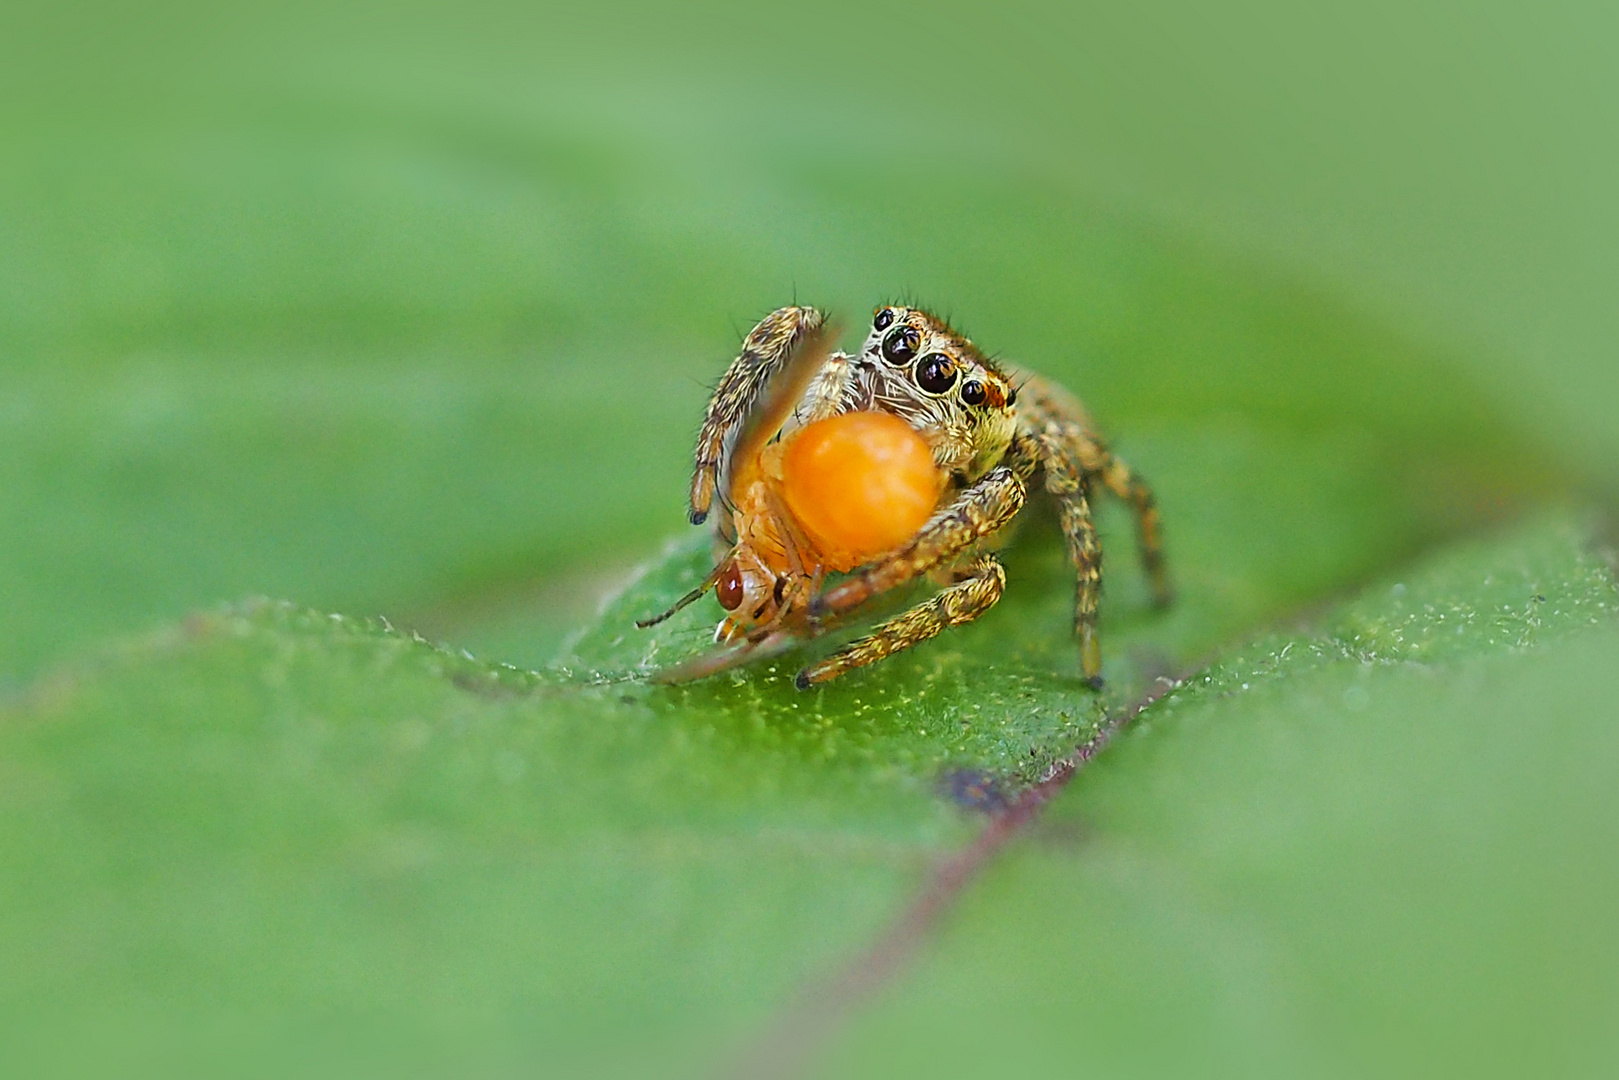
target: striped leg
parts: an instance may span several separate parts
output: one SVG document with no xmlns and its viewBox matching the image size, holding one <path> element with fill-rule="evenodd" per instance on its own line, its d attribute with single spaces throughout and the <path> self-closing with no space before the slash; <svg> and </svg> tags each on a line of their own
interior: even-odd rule
<svg viewBox="0 0 1619 1080">
<path fill-rule="evenodd" d="M 833 588 L 815 597 L 810 606 L 811 620 L 818 621 L 848 613 L 876 595 L 898 587 L 959 556 L 973 544 L 1003 527 L 1022 508 L 1027 494 L 1023 479 L 1011 466 L 999 466 L 988 473 L 975 484 L 961 493 L 952 504 L 936 513 L 905 548 L 868 567 Z"/>
<path fill-rule="evenodd" d="M 879 625 L 872 633 L 849 644 L 797 674 L 796 683 L 800 690 L 824 683 L 850 670 L 876 662 L 937 635 L 946 628 L 961 625 L 976 619 L 996 603 L 1002 594 L 1005 582 L 1004 570 L 996 557 L 987 554 L 980 557 L 965 571 L 957 575 L 956 582 L 921 604 Z"/>
<path fill-rule="evenodd" d="M 1160 518 L 1155 498 L 1149 486 L 1121 459 L 1103 450 L 1103 465 L 1098 474 L 1104 485 L 1116 496 L 1130 505 L 1136 517 L 1139 548 L 1143 564 L 1148 575 L 1156 604 L 1161 607 L 1169 605 L 1173 594 L 1165 571 L 1160 531 Z"/>
<path fill-rule="evenodd" d="M 708 406 L 695 449 L 695 466 L 690 492 L 690 521 L 699 525 L 706 520 L 714 498 L 725 458 L 765 397 L 772 381 L 787 365 L 807 339 L 816 337 L 824 322 L 822 314 L 811 307 L 783 307 L 765 317 L 745 338 L 740 353 L 723 375 Z M 808 376 L 812 376 L 819 365 L 812 356 Z M 792 402 L 785 401 L 788 412 Z"/>
<path fill-rule="evenodd" d="M 1049 457 L 1044 461 L 1046 486 L 1057 502 L 1061 528 L 1077 578 L 1074 620 L 1075 633 L 1079 639 L 1082 667 L 1086 679 L 1095 689 L 1102 687 L 1101 660 L 1096 626 L 1102 576 L 1102 550 L 1091 514 L 1088 483 L 1078 470 L 1077 462 L 1062 452 L 1059 446 L 1047 443 Z"/>
</svg>

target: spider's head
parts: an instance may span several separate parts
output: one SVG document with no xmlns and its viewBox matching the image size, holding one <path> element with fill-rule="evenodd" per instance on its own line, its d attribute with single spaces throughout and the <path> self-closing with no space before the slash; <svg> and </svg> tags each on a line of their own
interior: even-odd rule
<svg viewBox="0 0 1619 1080">
<path fill-rule="evenodd" d="M 996 464 L 1006 452 L 1015 431 L 1016 390 L 1006 373 L 944 320 L 921 309 L 888 305 L 877 308 L 860 356 L 874 375 L 880 407 L 903 417 L 930 440 L 938 465 L 971 481 Z"/>
</svg>

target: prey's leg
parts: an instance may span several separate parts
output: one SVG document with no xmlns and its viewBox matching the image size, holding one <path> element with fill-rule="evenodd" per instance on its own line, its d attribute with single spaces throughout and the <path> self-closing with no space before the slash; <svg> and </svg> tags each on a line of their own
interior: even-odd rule
<svg viewBox="0 0 1619 1080">
<path fill-rule="evenodd" d="M 956 582 L 921 604 L 879 625 L 872 633 L 853 642 L 800 672 L 795 683 L 801 689 L 826 682 L 852 669 L 873 663 L 933 637 L 948 627 L 961 625 L 977 618 L 997 602 L 1004 588 L 1005 578 L 1003 567 L 993 555 L 980 556 L 967 570 L 957 575 Z"/>
<path fill-rule="evenodd" d="M 646 629 L 661 623 L 699 599 L 715 586 L 727 563 L 722 561 L 705 579 L 701 584 L 680 598 L 669 608 L 660 614 L 636 621 L 635 626 L 640 629 Z"/>
</svg>

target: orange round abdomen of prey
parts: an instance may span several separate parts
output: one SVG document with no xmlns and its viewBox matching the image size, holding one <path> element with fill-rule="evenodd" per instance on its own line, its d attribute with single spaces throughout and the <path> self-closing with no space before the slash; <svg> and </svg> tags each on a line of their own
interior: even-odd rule
<svg viewBox="0 0 1619 1080">
<path fill-rule="evenodd" d="M 929 444 L 904 420 L 887 412 L 850 412 L 808 424 L 790 440 L 782 460 L 782 491 L 791 513 L 830 570 L 847 570 L 906 544 L 932 515 L 944 488 L 945 476 L 935 465 Z"/>
</svg>

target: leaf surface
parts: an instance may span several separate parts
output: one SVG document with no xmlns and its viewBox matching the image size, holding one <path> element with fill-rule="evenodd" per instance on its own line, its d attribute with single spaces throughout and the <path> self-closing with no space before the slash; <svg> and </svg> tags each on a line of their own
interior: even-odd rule
<svg viewBox="0 0 1619 1080">
<path fill-rule="evenodd" d="M 1023 79 L 1053 69 L 1053 30 L 996 57 L 973 40 L 976 78 L 828 79 L 818 64 L 781 79 L 778 24 L 740 24 L 737 57 L 703 23 L 634 47 L 617 29 L 442 27 L 399 14 L 400 37 L 283 10 L 194 14 L 177 33 L 163 18 L 98 11 L 94 33 L 0 33 L 32 55 L 0 66 L 39 113 L 0 125 L 0 1072 L 460 1076 L 620 1071 L 665 1075 L 712 1066 L 795 999 L 806 984 L 860 952 L 993 809 L 1165 674 L 1209 670 L 1142 723 L 978 892 L 925 970 L 856 1038 L 849 1068 L 877 1067 L 884 1052 L 944 1070 L 984 1060 L 969 1032 L 1022 1033 L 1001 1054 L 1043 1061 L 1076 1017 L 1122 1071 L 1144 1041 L 1113 1022 L 1125 1002 L 1171 1035 L 1153 1044 L 1245 1064 L 1273 1034 L 1281 1065 L 1312 1066 L 1361 1017 L 1443 1021 L 1432 1001 L 1463 982 L 1455 1016 L 1527 1001 L 1478 968 L 1479 939 L 1506 943 L 1515 985 L 1549 983 L 1607 962 L 1601 916 L 1579 906 L 1608 901 L 1601 639 L 1573 632 L 1610 616 L 1579 512 L 1467 547 L 1448 544 L 1608 472 L 1553 459 L 1517 411 L 1572 416 L 1570 446 L 1609 445 L 1592 435 L 1607 372 L 1576 347 L 1558 361 L 1555 395 L 1517 393 L 1530 360 L 1465 356 L 1395 331 L 1328 292 L 1381 297 L 1403 281 L 1456 281 L 1470 310 L 1522 343 L 1560 340 L 1541 313 L 1548 295 L 1602 341 L 1602 305 L 1584 301 L 1600 277 L 1519 259 L 1496 200 L 1436 181 L 1433 201 L 1474 224 L 1412 219 L 1403 195 L 1360 200 L 1326 164 L 1301 205 L 1385 232 L 1297 229 L 1283 197 L 1231 249 L 1207 245 L 1253 197 L 1240 169 L 1190 222 L 1182 199 L 1122 197 L 1095 138 L 1072 140 L 1060 113 L 1105 98 L 1065 82 L 1065 100 Z M 591 617 L 597 597 L 678 528 L 692 436 L 708 387 L 761 314 L 791 299 L 827 306 L 852 326 L 902 292 L 947 311 L 987 349 L 1079 391 L 1163 506 L 1179 603 L 1150 611 L 1131 549 L 1129 521 L 1104 508 L 1107 689 L 1081 688 L 1069 626 L 1072 580 L 1048 521 L 1030 513 L 1009 556 L 1007 598 L 980 623 L 814 694 L 787 681 L 799 657 L 689 687 L 654 689 L 647 666 L 701 648 L 717 612 L 710 605 L 647 634 L 633 618 L 658 610 L 705 571 L 703 539 L 688 532 Z M 1570 1031 L 1607 1004 L 1601 978 L 1540 999 L 1564 1006 Z M 1084 42 L 1118 68 L 1119 103 L 1153 80 L 1085 25 Z M 1422 905 L 1430 867 L 1455 871 L 1432 886 L 1444 908 L 1405 924 L 1384 916 Z M 1358 176 L 1411 177 L 1404 160 L 1357 156 Z M 973 21 L 922 24 L 959 56 Z M 1543 891 L 1555 891 L 1553 933 L 1524 928 Z M 1467 263 L 1488 287 L 1410 267 Z M 1480 759 L 1468 721 L 1515 758 Z M 443 648 L 356 616 L 382 612 Z M 1007 136 L 1003 113 L 1027 117 L 1033 138 Z M 679 68 L 679 94 L 641 73 Z M 976 987 L 1008 988 L 972 1017 Z"/>
<path fill-rule="evenodd" d="M 1028 836 L 974 886 L 939 942 L 831 1061 L 827 1075 L 983 1075 L 1058 1069 L 1110 1075 L 1575 1075 L 1602 1071 L 1614 1061 L 1619 835 L 1611 809 L 1619 762 L 1614 705 L 1619 688 L 1619 590 L 1570 520 L 1551 519 L 1447 550 L 1379 583 L 1309 627 L 1266 635 L 1225 657 L 1155 705 L 1068 788 Z"/>
</svg>

